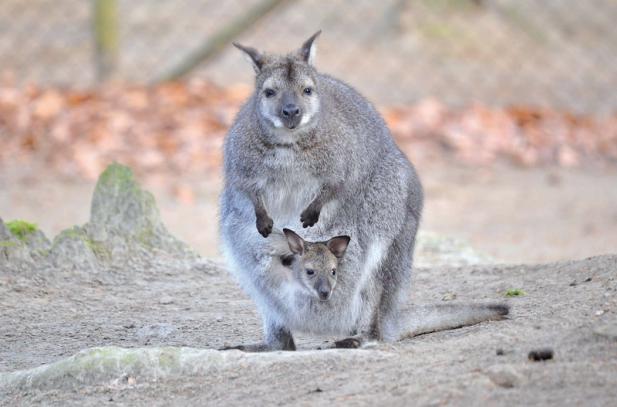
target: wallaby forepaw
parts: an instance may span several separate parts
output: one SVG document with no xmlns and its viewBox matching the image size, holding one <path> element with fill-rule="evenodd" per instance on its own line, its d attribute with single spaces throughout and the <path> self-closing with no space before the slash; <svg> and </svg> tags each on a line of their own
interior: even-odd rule
<svg viewBox="0 0 617 407">
<path fill-rule="evenodd" d="M 262 216 L 257 218 L 256 224 L 258 232 L 265 238 L 272 232 L 273 226 L 273 220 L 268 216 Z"/>
<path fill-rule="evenodd" d="M 310 206 L 302 212 L 300 219 L 304 228 L 310 227 L 314 225 L 318 222 L 320 211 L 319 209 L 315 209 Z"/>
<path fill-rule="evenodd" d="M 361 347 L 362 345 L 362 341 L 358 338 L 350 337 L 337 341 L 335 341 L 334 346 L 335 344 L 335 348 L 342 349 L 356 349 Z"/>
</svg>

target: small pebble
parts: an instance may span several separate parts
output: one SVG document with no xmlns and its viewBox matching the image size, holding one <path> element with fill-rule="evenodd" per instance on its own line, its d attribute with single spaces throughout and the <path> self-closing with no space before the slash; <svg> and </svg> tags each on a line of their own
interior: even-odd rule
<svg viewBox="0 0 617 407">
<path fill-rule="evenodd" d="M 521 384 L 523 380 L 522 376 L 518 372 L 514 367 L 506 365 L 496 365 L 488 368 L 485 372 L 486 374 L 493 383 L 501 387 L 507 388 L 511 388 Z"/>
<path fill-rule="evenodd" d="M 506 353 L 505 352 L 503 349 L 499 348 L 496 351 L 496 355 L 498 356 L 502 356 Z"/>
<path fill-rule="evenodd" d="M 174 299 L 168 296 L 165 296 L 160 298 L 159 303 L 163 305 L 166 305 L 174 303 Z"/>
<path fill-rule="evenodd" d="M 597 326 L 593 329 L 594 334 L 617 342 L 617 323 L 610 323 Z"/>
<path fill-rule="evenodd" d="M 528 355 L 528 359 L 534 361 L 543 361 L 553 359 L 554 353 L 552 349 L 548 348 L 542 348 L 544 349 L 539 349 L 530 351 Z"/>
<path fill-rule="evenodd" d="M 604 314 L 606 312 L 603 310 L 597 310 L 595 313 L 596 316 L 600 316 Z"/>
</svg>

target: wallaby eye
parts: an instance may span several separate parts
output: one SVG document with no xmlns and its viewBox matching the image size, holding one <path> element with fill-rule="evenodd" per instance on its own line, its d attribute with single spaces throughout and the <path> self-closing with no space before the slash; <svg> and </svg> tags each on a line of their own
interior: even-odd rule
<svg viewBox="0 0 617 407">
<path fill-rule="evenodd" d="M 332 276 L 336 276 L 336 270 L 334 267 L 331 271 Z"/>
<path fill-rule="evenodd" d="M 315 273 L 315 271 L 311 269 L 307 269 L 306 272 L 309 276 L 314 275 Z"/>
<path fill-rule="evenodd" d="M 313 89 L 311 87 L 307 87 L 303 89 L 303 93 L 306 95 L 311 95 L 313 93 Z"/>
<path fill-rule="evenodd" d="M 268 88 L 264 90 L 264 95 L 268 98 L 273 97 L 276 93 L 276 91 L 272 89 Z"/>
</svg>

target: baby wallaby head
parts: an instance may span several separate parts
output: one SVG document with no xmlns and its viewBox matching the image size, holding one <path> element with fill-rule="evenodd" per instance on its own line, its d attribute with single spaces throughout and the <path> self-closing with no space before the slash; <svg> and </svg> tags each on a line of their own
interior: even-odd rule
<svg viewBox="0 0 617 407">
<path fill-rule="evenodd" d="M 310 242 L 306 241 L 293 231 L 289 229 L 283 229 L 289 247 L 295 258 L 291 265 L 295 277 L 303 286 L 306 289 L 322 301 L 328 300 L 332 294 L 337 282 L 337 268 L 340 260 L 344 255 L 350 240 L 350 236 L 337 236 L 323 242 Z"/>
</svg>

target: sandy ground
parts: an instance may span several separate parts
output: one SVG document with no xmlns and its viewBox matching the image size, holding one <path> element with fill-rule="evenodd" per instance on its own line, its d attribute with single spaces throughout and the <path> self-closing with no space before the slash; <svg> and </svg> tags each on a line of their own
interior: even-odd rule
<svg viewBox="0 0 617 407">
<path fill-rule="evenodd" d="M 299 338 L 299 352 L 281 352 L 240 357 L 238 350 L 225 357 L 216 352 L 198 366 L 188 367 L 184 374 L 157 374 L 118 363 L 109 378 L 81 383 L 77 374 L 68 374 L 59 380 L 3 388 L 0 374 L 0 405 L 157 405 L 319 405 L 329 403 L 352 405 L 556 405 L 612 405 L 617 395 L 617 340 L 599 336 L 593 332 L 607 322 L 617 329 L 617 256 L 608 256 L 539 266 L 487 266 L 417 269 L 411 297 L 416 302 L 441 302 L 445 292 L 453 292 L 461 302 L 502 300 L 508 288 L 522 288 L 527 295 L 509 300 L 513 312 L 508 320 L 482 323 L 471 327 L 426 335 L 392 344 L 381 344 L 362 350 L 316 350 L 330 345 L 335 338 Z M 258 341 L 260 334 L 260 323 L 253 306 L 224 271 L 208 263 L 201 265 L 123 270 L 102 275 L 75 272 L 23 275 L 0 274 L 0 372 L 31 368 L 63 359 L 87 347 L 114 345 L 128 348 L 166 346 L 215 349 L 224 345 Z M 540 363 L 528 360 L 528 351 L 546 347 L 554 349 L 554 359 Z M 213 355 L 223 359 L 214 364 Z"/>
<path fill-rule="evenodd" d="M 282 404 L 315 405 L 327 404 L 364 405 L 612 405 L 617 397 L 617 255 L 611 255 L 539 265 L 486 265 L 416 268 L 408 302 L 422 303 L 505 301 L 511 306 L 510 318 L 407 339 L 391 344 L 376 344 L 360 350 L 327 350 L 336 338 L 295 335 L 299 351 L 246 355 L 238 351 L 217 351 L 222 346 L 259 341 L 262 325 L 253 305 L 221 265 L 206 259 L 163 257 L 159 255 L 135 262 L 92 269 L 62 268 L 49 264 L 16 271 L 0 268 L 0 405 L 138 405 L 265 405 Z M 562 246 L 555 252 L 529 251 L 543 239 L 585 224 L 579 218 L 556 231 L 550 231 L 565 215 L 558 210 L 569 201 L 578 212 L 603 207 L 604 200 L 586 196 L 592 191 L 614 194 L 608 186 L 613 174 L 549 173 L 539 171 L 481 172 L 459 169 L 459 173 L 432 171 L 426 182 L 428 196 L 427 225 L 449 211 L 437 204 L 456 198 L 457 206 L 450 204 L 450 219 L 468 217 L 479 224 L 493 213 L 492 224 L 502 225 L 502 237 L 514 228 L 505 221 L 517 206 L 537 204 L 542 213 L 521 211 L 533 221 L 525 224 L 532 240 L 519 247 L 511 240 L 491 242 L 491 236 L 483 238 L 487 248 L 514 246 L 511 250 L 493 254 L 524 256 L 567 255 L 571 247 L 584 247 L 577 254 L 598 250 L 603 240 L 591 234 L 597 247 L 580 238 L 578 246 Z M 46 183 L 40 178 L 20 183 L 20 193 L 4 180 L 3 207 L 29 209 L 30 218 L 52 220 L 61 228 L 87 217 L 90 191 L 72 199 L 92 184 Z M 182 213 L 188 234 L 190 225 L 205 234 L 215 230 L 215 212 L 205 210 L 215 202 L 200 195 L 217 193 L 213 183 L 205 181 L 194 205 L 179 205 L 160 193 L 163 211 L 172 230 L 184 222 L 177 222 L 169 208 Z M 104 346 L 122 347 L 89 351 L 98 354 L 130 353 L 130 357 L 111 359 L 98 358 L 75 367 L 72 355 L 85 349 Z M 552 348 L 554 358 L 538 363 L 527 359 L 530 350 Z M 472 211 L 471 197 L 483 190 L 480 201 L 495 204 Z M 521 289 L 525 295 L 506 299 L 506 290 Z M 614 227 L 600 230 L 605 241 L 614 233 Z M 516 180 L 518 188 L 504 186 L 507 179 Z M 570 194 L 587 198 L 573 201 L 563 199 Z M 585 221 L 600 222 L 596 214 L 584 217 Z M 196 239 L 196 247 L 210 247 Z M 442 180 L 455 180 L 448 187 Z M 209 225 L 205 231 L 195 224 Z M 497 196 L 487 199 L 490 190 Z"/>
<path fill-rule="evenodd" d="M 422 230 L 458 238 L 471 243 L 476 249 L 504 262 L 531 263 L 583 258 L 590 256 L 617 252 L 617 168 L 555 169 L 536 168 L 524 169 L 501 165 L 491 168 L 469 168 L 440 160 L 434 163 L 419 163 L 418 169 L 425 188 L 426 200 Z M 18 168 L 0 171 L 0 216 L 6 220 L 21 218 L 36 222 L 49 237 L 77 223 L 81 224 L 87 221 L 89 214 L 89 201 L 95 181 L 80 181 L 73 179 L 60 179 L 41 170 Z M 214 173 L 198 178 L 140 176 L 143 183 L 156 196 L 163 219 L 172 233 L 190 245 L 202 255 L 212 258 L 220 257 L 217 236 L 218 197 L 221 183 L 220 174 Z M 177 184 L 192 190 L 192 203 L 177 198 L 176 189 Z"/>
</svg>

